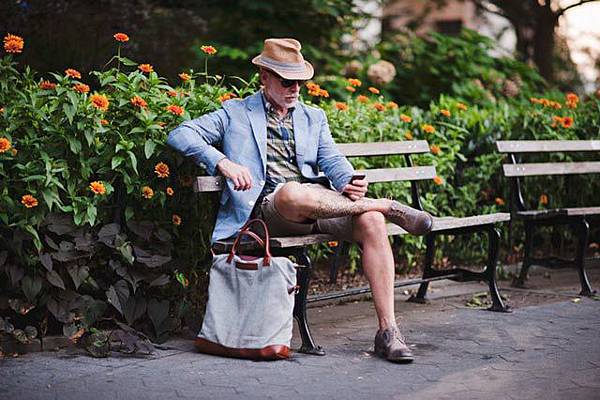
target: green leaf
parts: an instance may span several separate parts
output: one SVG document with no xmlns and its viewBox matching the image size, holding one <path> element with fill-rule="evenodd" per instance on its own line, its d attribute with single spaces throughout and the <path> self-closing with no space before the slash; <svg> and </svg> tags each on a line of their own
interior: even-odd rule
<svg viewBox="0 0 600 400">
<path fill-rule="evenodd" d="M 66 289 L 64 283 L 64 282 L 58 273 L 54 270 L 46 272 L 46 277 L 51 284 L 64 290 Z"/>
<path fill-rule="evenodd" d="M 36 229 L 33 226 L 29 225 L 24 225 L 23 228 L 29 233 L 33 236 L 33 241 L 35 246 L 38 251 L 42 251 L 42 244 Z"/>
<path fill-rule="evenodd" d="M 125 217 L 126 221 L 129 221 L 134 215 L 134 210 L 131 206 L 127 206 L 125 210 Z"/>
<path fill-rule="evenodd" d="M 117 168 L 124 160 L 122 156 L 118 155 L 117 155 L 112 158 L 111 167 L 113 169 Z"/>
<path fill-rule="evenodd" d="M 95 224 L 96 219 L 97 215 L 97 209 L 93 204 L 89 204 L 87 208 L 87 218 L 90 225 L 94 226 Z"/>
<path fill-rule="evenodd" d="M 65 104 L 67 103 L 63 104 L 63 110 L 70 124 L 71 123 L 73 122 L 73 119 L 76 113 L 76 108 L 70 104 Z"/>
<path fill-rule="evenodd" d="M 139 175 L 138 171 L 137 170 L 137 159 L 134 153 L 130 151 L 127 151 L 128 154 L 130 158 L 132 166 L 136 174 Z"/>
<path fill-rule="evenodd" d="M 150 158 L 154 152 L 155 148 L 156 148 L 156 144 L 152 139 L 148 139 L 145 143 L 144 150 L 146 159 L 150 159 Z"/>
<path fill-rule="evenodd" d="M 81 142 L 77 139 L 71 136 L 68 136 L 68 140 L 70 149 L 74 154 L 79 154 L 81 151 L 82 147 Z"/>
</svg>

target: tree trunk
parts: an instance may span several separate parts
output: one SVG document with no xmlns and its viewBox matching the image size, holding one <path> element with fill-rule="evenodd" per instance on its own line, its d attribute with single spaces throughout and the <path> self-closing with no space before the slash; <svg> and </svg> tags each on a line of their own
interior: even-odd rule
<svg viewBox="0 0 600 400">
<path fill-rule="evenodd" d="M 555 29 L 558 24 L 558 19 L 554 13 L 549 9 L 544 8 L 538 10 L 536 18 L 536 26 L 533 41 L 533 60 L 539 71 L 541 76 L 545 78 L 549 82 L 553 82 L 554 78 L 554 70 L 553 66 L 554 62 Z"/>
</svg>

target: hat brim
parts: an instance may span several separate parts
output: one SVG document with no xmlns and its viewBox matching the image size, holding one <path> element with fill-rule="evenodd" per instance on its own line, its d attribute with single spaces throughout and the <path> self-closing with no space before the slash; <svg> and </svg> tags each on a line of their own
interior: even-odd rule
<svg viewBox="0 0 600 400">
<path fill-rule="evenodd" d="M 274 64 L 263 59 L 262 55 L 258 55 L 252 60 L 252 64 L 265 68 L 274 72 L 280 76 L 285 79 L 294 80 L 307 80 L 311 79 L 314 75 L 314 69 L 312 65 L 308 62 L 304 60 L 304 65 L 299 68 L 297 64 L 290 68 L 285 67 L 287 66 Z"/>
</svg>

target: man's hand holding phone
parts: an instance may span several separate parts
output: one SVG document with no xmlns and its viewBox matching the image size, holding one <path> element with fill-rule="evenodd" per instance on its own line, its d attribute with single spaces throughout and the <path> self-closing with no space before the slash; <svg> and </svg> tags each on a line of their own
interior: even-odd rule
<svg viewBox="0 0 600 400">
<path fill-rule="evenodd" d="M 368 182 L 365 174 L 354 174 L 351 179 L 350 183 L 345 186 L 342 193 L 349 198 L 354 201 L 358 200 L 362 198 L 366 195 L 368 188 Z"/>
</svg>

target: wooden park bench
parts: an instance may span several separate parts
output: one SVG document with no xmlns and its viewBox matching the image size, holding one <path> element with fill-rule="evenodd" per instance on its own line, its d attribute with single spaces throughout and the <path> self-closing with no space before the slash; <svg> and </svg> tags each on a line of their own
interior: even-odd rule
<svg viewBox="0 0 600 400">
<path fill-rule="evenodd" d="M 524 156 L 543 155 L 547 156 L 552 153 L 593 152 L 600 153 L 600 140 L 518 140 L 516 141 L 497 141 L 497 148 L 499 152 L 507 154 L 511 163 L 503 165 L 504 176 L 511 180 L 511 195 L 510 208 L 512 221 L 520 221 L 524 223 L 525 231 L 524 257 L 519 275 L 515 280 L 515 286 L 523 286 L 530 266 L 538 265 L 550 268 L 574 267 L 578 269 L 581 285 L 581 295 L 589 296 L 594 293 L 587 277 L 585 269 L 585 251 L 588 245 L 589 227 L 590 217 L 600 215 L 600 207 L 557 208 L 538 210 L 528 209 L 523 196 L 524 177 L 583 174 L 600 173 L 600 161 L 558 162 L 543 162 L 527 163 L 521 162 Z M 577 238 L 576 253 L 574 259 L 566 259 L 558 257 L 534 257 L 533 251 L 534 237 L 534 229 L 543 226 L 557 226 L 559 225 L 569 225 L 573 230 Z M 567 183 L 565 190 L 578 190 Z"/>
<path fill-rule="evenodd" d="M 492 214 L 460 218 L 456 217 L 435 218 L 432 232 L 426 235 L 427 246 L 423 278 L 396 282 L 395 287 L 421 284 L 415 300 L 424 302 L 429 282 L 444 279 L 460 281 L 486 281 L 489 285 L 492 302 L 491 311 L 507 311 L 497 289 L 495 276 L 500 234 L 494 225 L 499 222 L 509 221 L 510 217 L 508 213 Z M 413 141 L 342 144 L 337 145 L 340 151 L 347 157 L 361 157 L 395 155 L 404 156 L 406 167 L 361 170 L 356 173 L 364 173 L 370 183 L 410 181 L 411 185 L 413 207 L 422 209 L 419 194 L 418 181 L 433 179 L 436 175 L 435 166 L 414 166 L 411 159 L 412 154 L 426 153 L 430 151 L 428 143 L 422 140 Z M 295 256 L 298 264 L 308 267 L 298 269 L 298 283 L 300 289 L 296 296 L 294 316 L 298 323 L 302 341 L 300 352 L 321 355 L 325 354 L 322 348 L 314 343 L 309 327 L 306 312 L 307 296 L 309 287 L 311 262 L 307 254 L 307 246 L 337 240 L 332 234 L 312 234 L 302 236 L 274 237 L 270 239 L 271 252 L 275 255 Z M 485 269 L 479 273 L 464 269 L 438 270 L 433 268 L 435 249 L 435 238 L 439 235 L 453 235 L 473 233 L 474 232 L 486 232 L 489 239 L 488 257 Z M 220 192 L 224 186 L 223 177 L 211 177 L 201 176 L 196 178 L 194 188 L 195 192 Z M 221 253 L 227 251 L 231 248 L 232 241 L 220 241 L 213 244 L 213 251 Z M 388 224 L 388 235 L 405 235 L 406 231 L 394 224 Z"/>
</svg>

